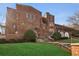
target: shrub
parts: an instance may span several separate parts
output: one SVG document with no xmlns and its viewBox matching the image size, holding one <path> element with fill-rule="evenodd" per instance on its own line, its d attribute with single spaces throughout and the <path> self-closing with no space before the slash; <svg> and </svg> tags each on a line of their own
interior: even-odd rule
<svg viewBox="0 0 79 59">
<path fill-rule="evenodd" d="M 14 39 L 10 39 L 9 38 L 8 43 L 15 43 L 17 41 Z"/>
<path fill-rule="evenodd" d="M 61 39 L 70 39 L 67 37 L 61 37 Z"/>
<path fill-rule="evenodd" d="M 16 42 L 17 43 L 21 43 L 25 41 L 22 39 L 16 39 L 15 43 Z"/>
<path fill-rule="evenodd" d="M 34 31 L 32 30 L 27 30 L 24 34 L 24 35 L 23 39 L 28 42 L 35 42 L 36 40 L 36 35 Z"/>
<path fill-rule="evenodd" d="M 21 43 L 25 41 L 22 39 L 10 39 L 6 42 L 9 43 Z"/>
<path fill-rule="evenodd" d="M 55 32 L 51 37 L 55 39 L 53 40 L 57 40 L 61 39 L 61 34 L 59 32 Z"/>
<path fill-rule="evenodd" d="M 0 39 L 0 43 L 7 43 L 6 39 Z"/>
</svg>

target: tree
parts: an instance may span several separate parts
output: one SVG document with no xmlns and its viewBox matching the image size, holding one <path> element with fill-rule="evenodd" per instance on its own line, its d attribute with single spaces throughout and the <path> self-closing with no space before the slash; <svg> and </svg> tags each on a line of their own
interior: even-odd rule
<svg viewBox="0 0 79 59">
<path fill-rule="evenodd" d="M 67 21 L 69 22 L 70 26 L 78 30 L 79 30 L 79 11 L 75 13 L 74 14 L 74 15 L 69 17 L 69 19 Z"/>
<path fill-rule="evenodd" d="M 24 34 L 24 35 L 23 39 L 28 42 L 36 42 L 36 35 L 34 31 L 32 30 L 27 30 Z"/>
<path fill-rule="evenodd" d="M 51 37 L 55 39 L 53 40 L 60 40 L 61 38 L 61 34 L 58 32 L 54 32 L 54 35 L 53 33 Z"/>
</svg>

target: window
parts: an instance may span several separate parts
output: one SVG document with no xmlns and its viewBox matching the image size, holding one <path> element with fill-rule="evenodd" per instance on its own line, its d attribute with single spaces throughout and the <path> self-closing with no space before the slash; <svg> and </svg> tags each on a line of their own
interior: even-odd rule
<svg viewBox="0 0 79 59">
<path fill-rule="evenodd" d="M 14 23 L 13 26 L 14 30 L 16 27 L 16 25 Z"/>
<path fill-rule="evenodd" d="M 14 14 L 7 14 L 7 17 L 10 18 L 16 18 L 17 14 L 16 16 L 16 13 L 12 13 Z"/>
<path fill-rule="evenodd" d="M 13 24 L 13 28 L 15 32 L 17 31 L 16 24 Z"/>
<path fill-rule="evenodd" d="M 33 14 L 30 14 L 30 19 L 33 19 Z"/>
<path fill-rule="evenodd" d="M 26 14 L 26 18 L 29 18 L 29 14 L 27 12 Z"/>
<path fill-rule="evenodd" d="M 29 13 L 26 13 L 26 18 L 30 19 L 30 20 L 34 18 L 34 15 Z"/>
</svg>

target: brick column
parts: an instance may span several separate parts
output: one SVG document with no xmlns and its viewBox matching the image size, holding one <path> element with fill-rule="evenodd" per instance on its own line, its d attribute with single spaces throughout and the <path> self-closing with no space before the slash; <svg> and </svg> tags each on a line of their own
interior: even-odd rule
<svg viewBox="0 0 79 59">
<path fill-rule="evenodd" d="M 79 43 L 75 43 L 71 44 L 71 46 L 72 56 L 79 56 Z"/>
</svg>

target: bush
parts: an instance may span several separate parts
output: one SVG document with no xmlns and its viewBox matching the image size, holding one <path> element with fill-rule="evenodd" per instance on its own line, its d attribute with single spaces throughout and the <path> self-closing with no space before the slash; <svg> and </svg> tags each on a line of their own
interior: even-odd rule
<svg viewBox="0 0 79 59">
<path fill-rule="evenodd" d="M 21 43 L 25 41 L 22 39 L 18 39 L 17 38 L 16 43 L 20 43 L 19 42 Z"/>
<path fill-rule="evenodd" d="M 67 37 L 61 37 L 61 39 L 70 39 Z"/>
<path fill-rule="evenodd" d="M 59 32 L 55 32 L 51 37 L 55 39 L 53 40 L 60 40 L 61 38 L 61 34 Z"/>
<path fill-rule="evenodd" d="M 7 40 L 5 39 L 0 39 L 0 43 L 7 43 Z"/>
<path fill-rule="evenodd" d="M 35 42 L 36 40 L 36 35 L 34 31 L 32 30 L 27 30 L 24 34 L 24 35 L 23 39 L 28 42 Z"/>
<path fill-rule="evenodd" d="M 14 39 L 10 39 L 9 38 L 8 43 L 13 43 L 17 41 Z"/>
<path fill-rule="evenodd" d="M 6 42 L 9 43 L 21 43 L 25 41 L 22 39 L 10 39 Z"/>
<path fill-rule="evenodd" d="M 15 43 L 19 43 L 26 42 L 22 39 L 17 39 L 16 38 Z"/>
</svg>

